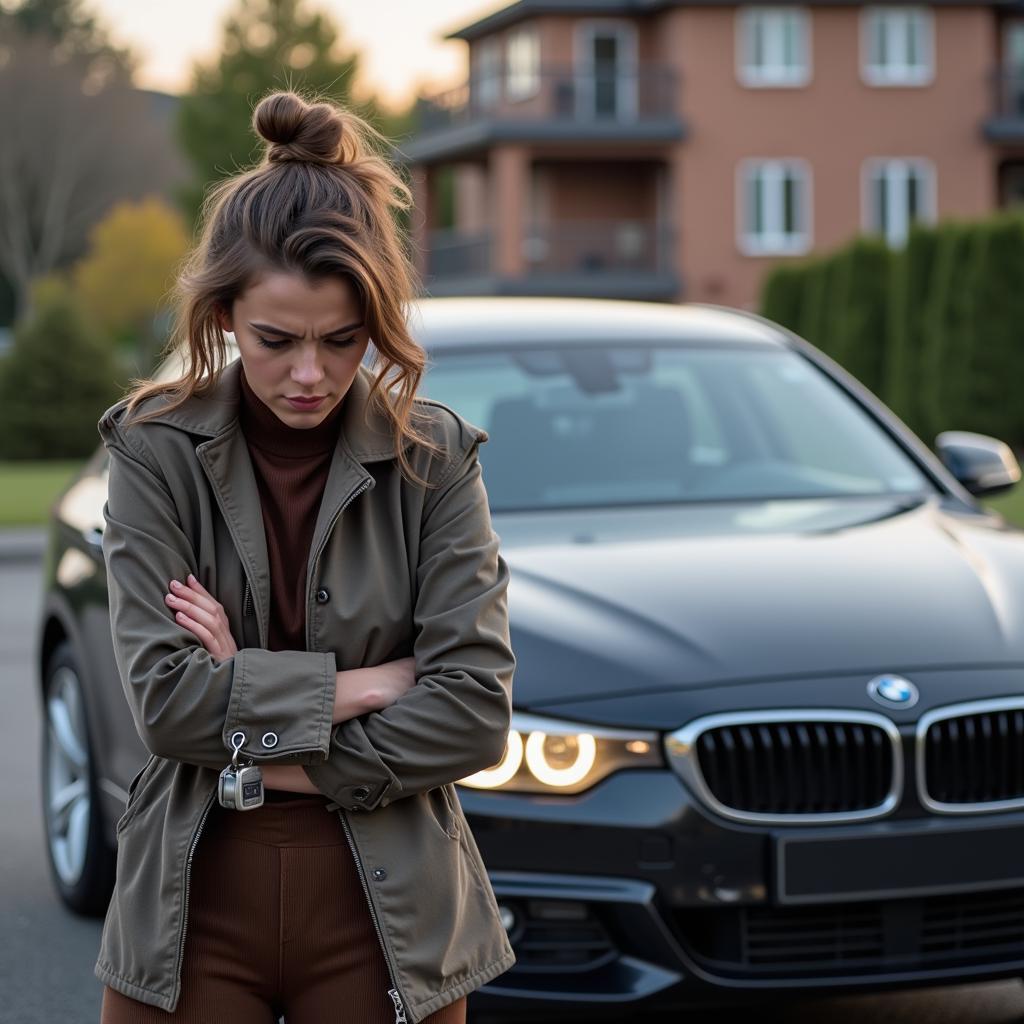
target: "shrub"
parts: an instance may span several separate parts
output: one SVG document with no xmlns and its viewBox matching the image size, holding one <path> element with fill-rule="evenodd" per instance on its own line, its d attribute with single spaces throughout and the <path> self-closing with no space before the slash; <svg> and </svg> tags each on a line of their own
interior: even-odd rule
<svg viewBox="0 0 1024 1024">
<path fill-rule="evenodd" d="M 44 280 L 35 290 L 31 318 L 16 325 L 13 345 L 0 364 L 0 458 L 10 460 L 79 458 L 89 455 L 99 442 L 96 424 L 103 411 L 118 397 L 119 390 L 114 381 L 118 369 L 111 351 L 88 327 L 64 280 L 55 277 Z"/>
</svg>

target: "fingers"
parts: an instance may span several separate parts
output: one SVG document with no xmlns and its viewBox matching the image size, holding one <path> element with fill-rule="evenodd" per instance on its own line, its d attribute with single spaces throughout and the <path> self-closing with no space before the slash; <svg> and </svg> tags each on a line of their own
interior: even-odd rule
<svg viewBox="0 0 1024 1024">
<path fill-rule="evenodd" d="M 189 573 L 185 582 L 192 588 L 202 595 L 207 596 L 210 600 L 214 600 L 213 595 L 208 592 L 194 575 Z"/>
<path fill-rule="evenodd" d="M 171 580 L 170 592 L 181 598 L 185 599 L 197 607 L 206 609 L 211 613 L 216 613 L 220 607 L 219 602 L 189 573 L 187 586 L 176 580 Z"/>
<path fill-rule="evenodd" d="M 217 629 L 220 620 L 219 613 L 207 607 L 191 592 L 189 596 L 181 596 L 174 594 L 168 594 L 165 598 L 165 602 L 176 611 L 176 619 L 184 625 L 188 620 L 197 622 L 210 632 Z"/>
<path fill-rule="evenodd" d="M 203 644 L 208 651 L 212 651 L 216 641 L 212 633 L 201 623 L 182 612 L 177 612 L 175 618 L 182 626 L 195 634 Z"/>
</svg>

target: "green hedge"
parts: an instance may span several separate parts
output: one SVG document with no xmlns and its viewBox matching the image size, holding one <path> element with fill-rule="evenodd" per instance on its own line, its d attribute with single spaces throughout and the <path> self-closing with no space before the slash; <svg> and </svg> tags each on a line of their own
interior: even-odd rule
<svg viewBox="0 0 1024 1024">
<path fill-rule="evenodd" d="M 87 457 L 100 442 L 97 426 L 98 417 L 119 396 L 120 390 L 113 382 L 119 370 L 110 347 L 88 329 L 66 287 L 55 279 L 37 288 L 35 311 L 15 328 L 13 345 L 0 361 L 0 460 L 64 460 Z"/>
<path fill-rule="evenodd" d="M 1017 393 L 1024 376 L 1024 212 L 1009 211 L 975 223 L 946 220 L 934 226 L 913 225 L 903 248 L 891 249 L 878 236 L 859 236 L 837 251 L 776 265 L 764 278 L 760 299 L 761 314 L 791 329 L 836 360 L 890 406 L 929 445 L 942 429 L 973 430 L 996 436 L 1018 449 L 1024 447 L 1024 406 Z"/>
</svg>

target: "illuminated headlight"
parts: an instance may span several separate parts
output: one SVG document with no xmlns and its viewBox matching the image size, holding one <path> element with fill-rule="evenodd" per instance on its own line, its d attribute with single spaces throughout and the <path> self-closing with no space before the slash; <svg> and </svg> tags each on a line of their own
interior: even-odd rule
<svg viewBox="0 0 1024 1024">
<path fill-rule="evenodd" d="M 495 765 L 457 781 L 462 786 L 499 791 L 573 794 L 585 790 L 617 770 L 641 767 L 662 767 L 664 763 L 657 733 L 601 727 L 515 712 L 512 717 L 504 755 Z"/>
</svg>

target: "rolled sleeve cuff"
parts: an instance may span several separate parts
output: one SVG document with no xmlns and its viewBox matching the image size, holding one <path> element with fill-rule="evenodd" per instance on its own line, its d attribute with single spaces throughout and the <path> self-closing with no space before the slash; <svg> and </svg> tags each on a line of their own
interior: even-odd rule
<svg viewBox="0 0 1024 1024">
<path fill-rule="evenodd" d="M 308 753 L 312 764 L 327 759 L 330 748 L 337 671 L 334 652 L 270 651 L 258 648 L 245 648 L 235 653 L 232 687 L 223 733 L 224 745 L 229 752 L 234 748 L 230 738 L 239 730 L 245 737 L 240 749 L 241 754 L 257 762 L 275 760 L 287 755 Z"/>
<path fill-rule="evenodd" d="M 395 799 L 401 788 L 398 778 L 381 759 L 367 736 L 362 723 L 357 717 L 336 724 L 331 733 L 329 757 L 323 763 L 302 766 L 304 771 L 320 792 L 332 799 L 334 805 L 350 810 L 373 810 L 382 803 Z"/>
</svg>

